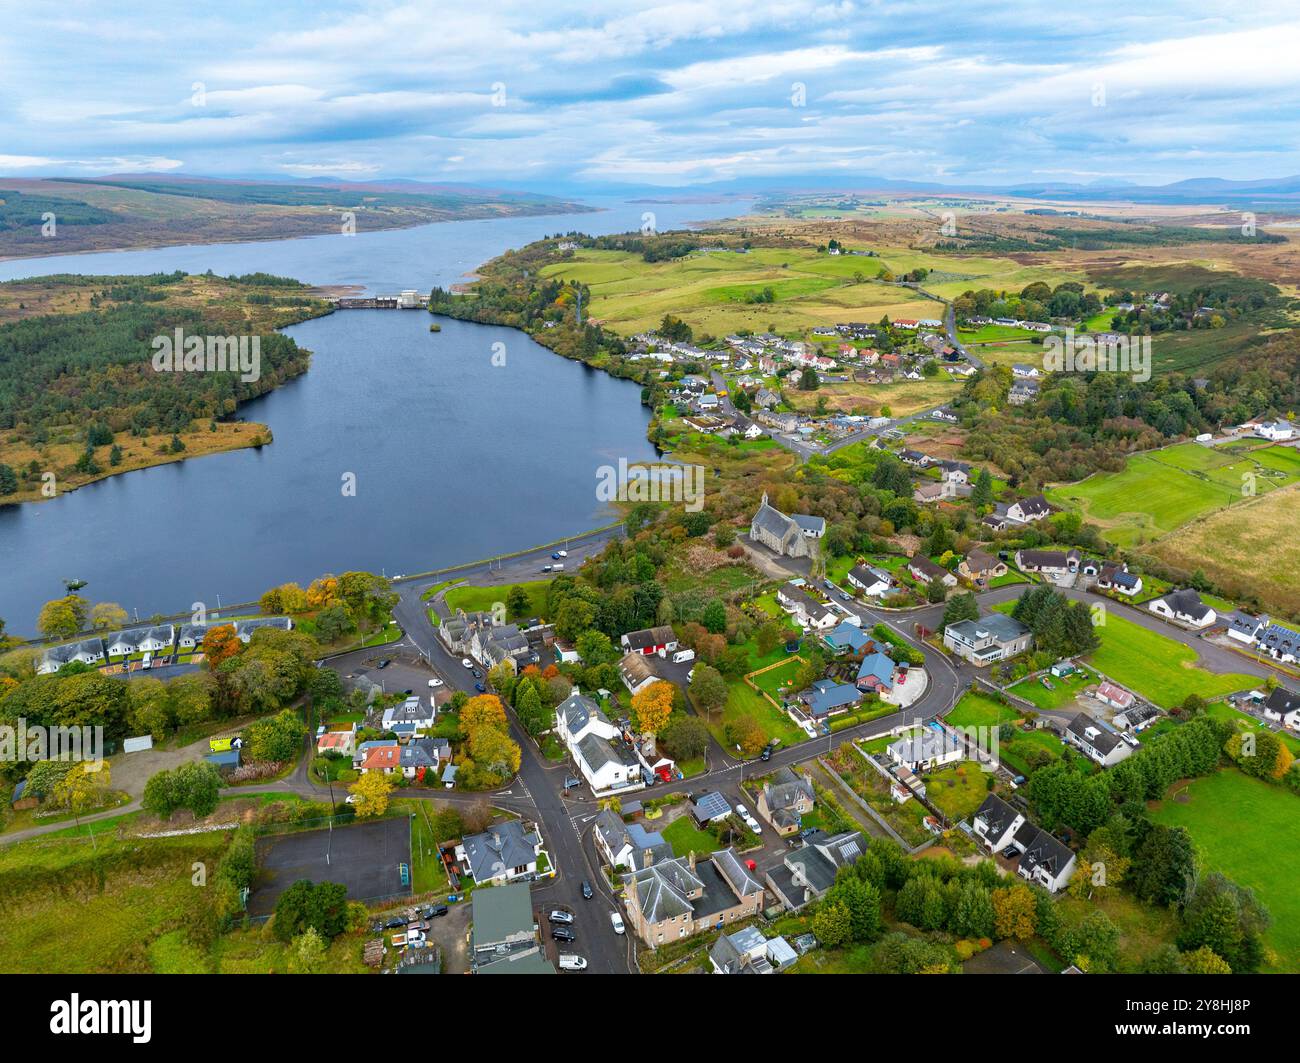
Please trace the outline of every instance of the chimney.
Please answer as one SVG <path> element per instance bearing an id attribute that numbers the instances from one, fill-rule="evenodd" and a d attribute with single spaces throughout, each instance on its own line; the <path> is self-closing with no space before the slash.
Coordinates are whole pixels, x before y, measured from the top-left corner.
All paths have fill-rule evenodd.
<path id="1" fill-rule="evenodd" d="M 687 860 L 688 866 L 693 872 L 696 866 L 696 856 L 693 849 L 689 852 Z"/>

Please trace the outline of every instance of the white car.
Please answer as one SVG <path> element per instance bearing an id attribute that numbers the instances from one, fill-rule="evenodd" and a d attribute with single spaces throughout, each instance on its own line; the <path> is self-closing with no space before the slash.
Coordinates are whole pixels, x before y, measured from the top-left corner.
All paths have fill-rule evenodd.
<path id="1" fill-rule="evenodd" d="M 439 678 L 435 677 L 428 680 L 428 686 L 431 688 L 435 688 L 443 685 L 443 681 Z"/>
<path id="2" fill-rule="evenodd" d="M 473 668 L 473 662 L 468 658 L 463 658 L 461 663 L 464 668 L 469 669 Z"/>
<path id="3" fill-rule="evenodd" d="M 564 550 L 557 551 L 558 557 L 563 558 L 567 558 L 568 552 Z"/>
<path id="4" fill-rule="evenodd" d="M 754 817 L 749 816 L 744 819 L 747 825 L 756 835 L 762 833 L 762 826 Z"/>
<path id="5" fill-rule="evenodd" d="M 624 923 L 620 915 L 617 911 L 611 911 L 610 916 L 611 924 L 615 933 L 622 936 L 625 932 Z"/>

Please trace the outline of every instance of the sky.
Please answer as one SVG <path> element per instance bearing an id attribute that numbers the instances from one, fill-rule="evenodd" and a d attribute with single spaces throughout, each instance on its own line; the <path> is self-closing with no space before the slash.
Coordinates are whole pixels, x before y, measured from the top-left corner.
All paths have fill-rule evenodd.
<path id="1" fill-rule="evenodd" d="M 1196 177 L 1255 179 L 1300 174 L 1300 8 L 1293 0 L 1240 3 L 963 3 L 782 0 L 418 3 L 244 2 L 197 4 L 63 0 L 55 6 L 0 0 L 0 173 L 17 176 L 160 172 L 237 177 L 413 179 L 559 191 L 606 185 L 700 186 L 716 182 L 820 181 L 865 188 L 870 178 L 966 184 L 1167 182 Z"/>

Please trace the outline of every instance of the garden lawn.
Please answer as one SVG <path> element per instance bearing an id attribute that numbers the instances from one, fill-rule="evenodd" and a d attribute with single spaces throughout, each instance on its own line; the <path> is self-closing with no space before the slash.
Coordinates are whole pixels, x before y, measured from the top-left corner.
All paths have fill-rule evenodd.
<path id="1" fill-rule="evenodd" d="M 689 814 L 682 814 L 661 832 L 664 838 L 671 846 L 675 857 L 685 858 L 692 850 L 698 855 L 704 855 L 723 848 L 714 835 L 697 829 Z"/>
<path id="2" fill-rule="evenodd" d="M 1213 775 L 1178 784 L 1151 812 L 1156 823 L 1187 828 L 1206 868 L 1220 871 L 1240 885 L 1253 889 L 1272 914 L 1272 925 L 1266 938 L 1277 953 L 1276 971 L 1300 972 L 1300 894 L 1295 887 L 1300 878 L 1300 849 L 1290 843 L 1300 811 L 1300 798 L 1283 788 L 1246 775 L 1235 769 L 1223 769 Z"/>
<path id="3" fill-rule="evenodd" d="M 993 726 L 1016 720 L 1020 717 L 1020 712 L 1014 707 L 1002 704 L 990 697 L 972 690 L 963 696 L 945 719 L 948 724 L 961 727 L 976 726 Z"/>
<path id="4" fill-rule="evenodd" d="M 983 802 L 989 791 L 988 783 L 992 776 L 982 770 L 974 763 L 967 761 L 927 774 L 925 780 L 927 798 L 946 815 L 952 824 L 965 819 L 974 813 Z"/>
<path id="5" fill-rule="evenodd" d="M 1102 646 L 1089 657 L 1090 663 L 1102 673 L 1132 689 L 1158 706 L 1168 709 L 1179 704 L 1191 693 L 1210 699 L 1254 687 L 1258 681 L 1251 676 L 1239 673 L 1213 673 L 1196 665 L 1197 655 L 1193 649 L 1121 617 L 1112 609 L 1107 615 L 1105 624 L 1096 628 Z"/>
<path id="6" fill-rule="evenodd" d="M 491 612 L 495 603 L 504 603 L 512 586 L 520 586 L 528 593 L 530 607 L 520 616 L 510 616 L 511 620 L 532 617 L 544 618 L 547 593 L 550 583 L 547 579 L 511 585 L 503 585 L 486 587 L 458 586 L 448 590 L 444 598 L 450 610 L 463 609 L 467 612 L 482 611 Z"/>
<path id="7" fill-rule="evenodd" d="M 1058 709 L 1074 702 L 1075 698 L 1091 683 L 1095 681 L 1095 677 L 1081 670 L 1066 677 L 1058 678 L 1049 674 L 1045 677 L 1052 685 L 1052 689 L 1048 689 L 1039 678 L 1025 679 L 1008 688 L 1008 692 L 1031 702 L 1041 709 Z"/>

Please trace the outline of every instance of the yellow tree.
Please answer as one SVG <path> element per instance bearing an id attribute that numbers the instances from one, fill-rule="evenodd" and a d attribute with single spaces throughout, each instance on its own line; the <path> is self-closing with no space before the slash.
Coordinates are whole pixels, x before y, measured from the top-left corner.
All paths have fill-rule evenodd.
<path id="1" fill-rule="evenodd" d="M 234 626 L 230 624 L 223 624 L 209 629 L 204 636 L 201 646 L 208 669 L 214 669 L 225 660 L 242 652 L 243 644 L 236 634 Z"/>
<path id="2" fill-rule="evenodd" d="M 1026 885 L 1014 885 L 1009 887 L 996 889 L 991 893 L 995 916 L 995 931 L 999 938 L 1015 938 L 1019 940 L 1026 940 L 1032 937 L 1036 931 L 1036 904 L 1033 892 Z"/>
<path id="3" fill-rule="evenodd" d="M 53 786 L 51 796 L 55 804 L 66 808 L 73 813 L 78 829 L 80 825 L 80 815 L 103 804 L 111 784 L 111 771 L 107 761 L 84 761 L 78 763 Z M 92 830 L 92 845 L 97 847 Z"/>
<path id="4" fill-rule="evenodd" d="M 355 797 L 353 804 L 358 818 L 364 818 L 383 815 L 387 810 L 390 796 L 395 784 L 389 775 L 376 771 L 370 771 L 362 775 L 358 781 L 349 787 L 349 793 Z"/>
<path id="5" fill-rule="evenodd" d="M 675 690 L 674 685 L 666 681 L 657 681 L 635 695 L 631 703 L 633 718 L 639 731 L 644 734 L 658 734 L 667 723 L 672 712 Z"/>
<path id="6" fill-rule="evenodd" d="M 504 779 L 514 775 L 519 769 L 521 754 L 520 747 L 504 731 L 486 726 L 480 726 L 471 732 L 468 744 L 470 753 L 475 763 L 484 770 Z"/>
<path id="7" fill-rule="evenodd" d="M 508 727 L 506 713 L 500 698 L 492 694 L 482 694 L 469 699 L 461 709 L 459 715 L 462 730 L 472 736 L 477 729 L 485 726 L 505 733 Z"/>

